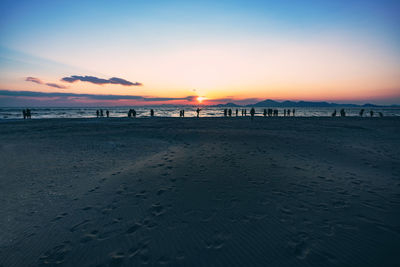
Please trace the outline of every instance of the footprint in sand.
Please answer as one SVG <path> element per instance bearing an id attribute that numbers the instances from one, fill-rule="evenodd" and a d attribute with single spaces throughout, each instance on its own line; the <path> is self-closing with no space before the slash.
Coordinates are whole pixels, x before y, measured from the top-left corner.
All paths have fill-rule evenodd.
<path id="1" fill-rule="evenodd" d="M 100 233 L 96 230 L 95 230 L 91 231 L 92 232 L 86 234 L 81 238 L 80 242 L 82 243 L 86 243 L 93 240 L 97 239 L 97 234 Z"/>
<path id="2" fill-rule="evenodd" d="M 148 264 L 150 260 L 150 259 L 149 255 L 148 257 L 149 251 L 147 243 L 139 243 L 138 245 L 134 247 L 129 250 L 129 258 L 133 258 L 138 257 L 140 260 L 142 264 Z"/>
<path id="3" fill-rule="evenodd" d="M 136 231 L 142 227 L 143 226 L 139 223 L 135 223 L 131 226 L 130 226 L 126 232 L 128 234 L 132 234 L 136 232 Z"/>
<path id="4" fill-rule="evenodd" d="M 150 209 L 150 211 L 152 215 L 157 217 L 165 213 L 165 209 L 164 208 L 160 203 L 156 203 L 155 205 L 154 203 Z"/>
<path id="5" fill-rule="evenodd" d="M 70 241 L 65 241 L 60 245 L 56 246 L 44 253 L 39 259 L 39 266 L 52 265 L 50 266 L 62 264 L 65 260 L 65 256 L 69 253 L 71 249 L 71 245 Z"/>
<path id="6" fill-rule="evenodd" d="M 216 233 L 215 233 L 212 239 L 212 240 L 205 241 L 205 244 L 207 249 L 218 250 L 222 248 L 225 244 L 226 241 L 228 237 L 228 235 L 218 232 Z"/>
<path id="7" fill-rule="evenodd" d="M 63 213 L 59 215 L 52 220 L 52 222 L 58 221 L 59 220 L 63 218 L 69 214 L 67 213 Z"/>
<path id="8" fill-rule="evenodd" d="M 112 252 L 110 255 L 110 261 L 109 265 L 110 267 L 114 267 L 121 266 L 125 258 L 125 257 L 124 253 L 120 252 Z"/>

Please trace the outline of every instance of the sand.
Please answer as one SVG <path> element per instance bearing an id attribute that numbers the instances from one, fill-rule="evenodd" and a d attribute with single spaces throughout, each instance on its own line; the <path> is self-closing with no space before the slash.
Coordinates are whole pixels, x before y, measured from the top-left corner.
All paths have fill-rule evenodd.
<path id="1" fill-rule="evenodd" d="M 396 266 L 400 261 L 400 118 L 256 118 L 253 122 L 248 118 L 235 118 L 59 119 L 0 122 L 0 266 L 159 266 Z"/>

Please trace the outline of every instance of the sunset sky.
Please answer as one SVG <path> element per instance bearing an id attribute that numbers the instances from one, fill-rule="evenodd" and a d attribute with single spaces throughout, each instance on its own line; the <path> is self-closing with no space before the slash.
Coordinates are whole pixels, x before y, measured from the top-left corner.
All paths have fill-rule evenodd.
<path id="1" fill-rule="evenodd" d="M 243 1 L 188 1 L 150 1 L 72 1 L 61 1 L 39 0 L 35 1 L 1 0 L 0 5 L 0 106 L 27 105 L 82 105 L 95 103 L 112 105 L 149 104 L 197 104 L 197 97 L 204 97 L 203 103 L 210 104 L 231 102 L 249 104 L 263 99 L 326 101 L 344 103 L 400 104 L 400 0 L 345 0 L 327 1 L 323 0 Z"/>

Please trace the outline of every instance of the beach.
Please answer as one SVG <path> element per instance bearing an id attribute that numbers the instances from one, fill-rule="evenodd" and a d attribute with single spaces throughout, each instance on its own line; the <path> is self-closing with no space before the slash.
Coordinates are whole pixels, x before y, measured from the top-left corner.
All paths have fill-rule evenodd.
<path id="1" fill-rule="evenodd" d="M 0 120 L 0 266 L 187 266 L 398 266 L 400 242 L 400 118 L 319 117 L 225 118 L 155 118 L 133 119 L 125 118 Z"/>

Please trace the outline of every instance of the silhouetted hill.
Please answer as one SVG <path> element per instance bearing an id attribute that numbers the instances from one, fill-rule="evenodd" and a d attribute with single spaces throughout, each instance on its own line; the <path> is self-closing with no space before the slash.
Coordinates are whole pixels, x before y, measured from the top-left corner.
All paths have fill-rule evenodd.
<path id="1" fill-rule="evenodd" d="M 225 103 L 227 104 L 222 104 L 214 105 L 214 107 L 240 107 L 242 106 L 234 103 Z"/>
<path id="2" fill-rule="evenodd" d="M 345 104 L 331 103 L 323 101 L 291 101 L 287 100 L 281 102 L 269 99 L 262 101 L 254 104 L 244 105 L 244 107 L 268 107 L 272 108 L 295 107 L 308 107 L 306 108 L 312 107 L 316 108 L 325 107 L 362 107 L 366 108 L 387 107 L 399 107 L 399 105 L 378 105 L 367 103 L 362 105 L 352 104 Z M 225 104 L 212 105 L 212 107 L 242 107 L 242 105 L 235 104 L 230 102 Z"/>
<path id="3" fill-rule="evenodd" d="M 307 101 L 284 101 L 280 102 L 269 99 L 267 99 L 267 100 L 256 103 L 252 105 L 248 105 L 246 106 L 261 107 L 361 107 L 361 105 L 351 104 L 345 104 L 331 103 L 323 101 L 319 102 Z M 370 104 L 366 104 L 362 106 L 365 107 L 377 107 L 376 105 Z"/>

